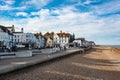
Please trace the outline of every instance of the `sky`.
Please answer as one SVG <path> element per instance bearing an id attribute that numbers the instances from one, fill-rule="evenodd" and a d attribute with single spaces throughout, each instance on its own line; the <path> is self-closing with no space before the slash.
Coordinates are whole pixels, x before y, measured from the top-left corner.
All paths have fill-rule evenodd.
<path id="1" fill-rule="evenodd" d="M 43 33 L 48 32 L 53 32 L 58 33 L 61 29 L 63 32 L 67 32 L 72 34 L 74 33 L 76 37 L 77 38 L 81 38 L 83 37 L 87 39 L 85 40 L 91 40 L 95 41 L 96 44 L 113 45 L 120 45 L 120 0 L 0 0 L 0 25 L 14 25 L 16 30 L 16 31 L 20 31 L 21 28 L 24 28 L 24 32 L 32 32 L 30 33 L 41 32 Z"/>

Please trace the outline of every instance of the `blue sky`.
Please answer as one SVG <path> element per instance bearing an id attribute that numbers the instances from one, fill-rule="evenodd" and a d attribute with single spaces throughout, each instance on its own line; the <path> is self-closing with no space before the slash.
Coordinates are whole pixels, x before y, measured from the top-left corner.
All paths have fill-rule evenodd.
<path id="1" fill-rule="evenodd" d="M 17 31 L 18 31 L 23 27 L 25 32 L 44 32 L 42 33 L 54 31 L 55 32 L 59 32 L 60 30 L 71 33 L 75 33 L 76 37 L 77 38 L 81 37 L 85 37 L 88 40 L 92 40 L 96 42 L 98 44 L 111 44 L 116 45 L 116 44 L 120 45 L 120 0 L 0 0 L 0 25 L 15 25 L 16 32 Z"/>

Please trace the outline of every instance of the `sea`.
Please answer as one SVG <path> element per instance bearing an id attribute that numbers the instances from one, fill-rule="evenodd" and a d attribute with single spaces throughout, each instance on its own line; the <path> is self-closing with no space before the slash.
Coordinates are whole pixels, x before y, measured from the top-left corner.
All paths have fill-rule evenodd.
<path id="1" fill-rule="evenodd" d="M 120 45 L 105 45 L 103 46 L 108 46 L 116 48 L 120 48 Z"/>

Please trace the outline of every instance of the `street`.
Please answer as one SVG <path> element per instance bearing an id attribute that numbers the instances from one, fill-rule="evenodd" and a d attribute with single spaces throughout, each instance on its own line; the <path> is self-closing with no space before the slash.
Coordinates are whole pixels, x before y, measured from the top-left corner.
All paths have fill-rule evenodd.
<path id="1" fill-rule="evenodd" d="M 62 58 L 61 58 L 44 63 L 32 66 L 31 67 L 16 71 L 2 75 L 0 75 L 0 80 L 120 80 L 120 54 L 116 53 L 113 53 L 109 47 L 96 47 L 91 50 L 84 53 L 78 54 L 76 54 Z"/>

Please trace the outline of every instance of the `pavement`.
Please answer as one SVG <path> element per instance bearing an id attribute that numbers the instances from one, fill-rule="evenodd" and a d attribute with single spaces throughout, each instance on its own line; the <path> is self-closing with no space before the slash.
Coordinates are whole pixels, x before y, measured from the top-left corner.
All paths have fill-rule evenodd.
<path id="1" fill-rule="evenodd" d="M 57 58 L 69 55 L 76 53 L 80 53 L 83 52 L 84 49 L 73 49 L 65 51 L 60 51 L 55 53 L 49 54 L 43 54 L 35 55 L 31 57 L 18 58 L 6 59 L 1 59 L 0 62 L 0 74 L 4 74 L 12 71 L 24 68 L 30 66 L 37 64 L 38 64 L 52 60 Z"/>

